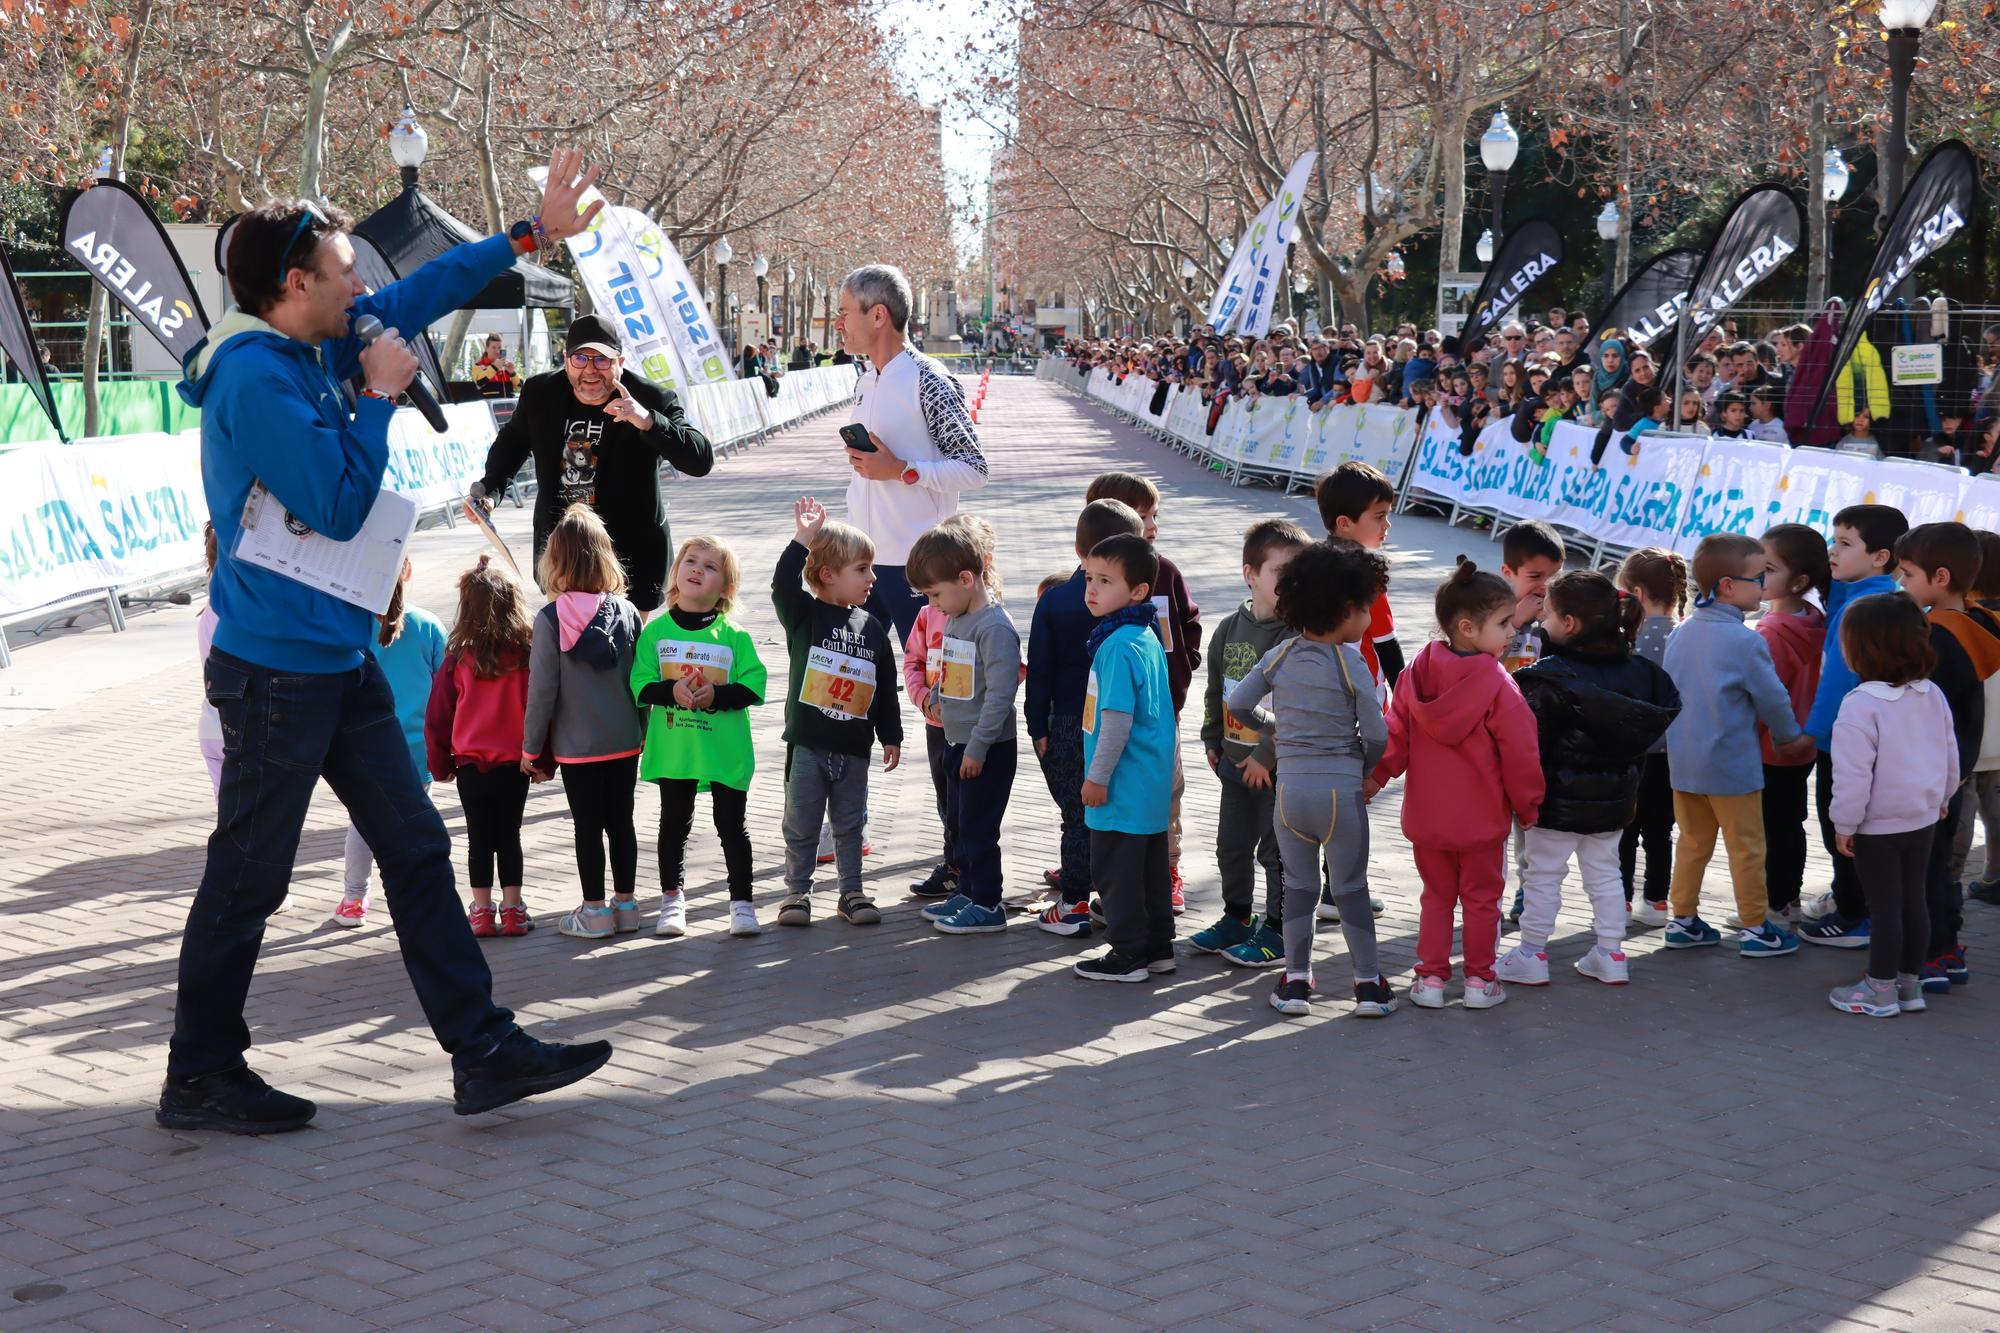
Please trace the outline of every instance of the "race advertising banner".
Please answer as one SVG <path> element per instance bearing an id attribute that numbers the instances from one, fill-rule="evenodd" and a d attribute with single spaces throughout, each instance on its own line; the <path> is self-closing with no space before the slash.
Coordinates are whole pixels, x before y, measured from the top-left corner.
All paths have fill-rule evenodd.
<path id="1" fill-rule="evenodd" d="M 1649 347 L 1674 330 L 1686 306 L 1703 255 L 1697 250 L 1681 248 L 1666 251 L 1656 256 L 1631 276 L 1592 325 L 1592 336 L 1584 348 L 1585 357 L 1594 369 L 1606 329 L 1616 329 L 1628 352 L 1638 347 Z"/>
<path id="2" fill-rule="evenodd" d="M 1718 319 L 1799 249 L 1802 224 L 1798 204 L 1783 187 L 1766 184 L 1749 190 L 1733 204 L 1691 285 L 1687 303 L 1677 324 L 1671 368 L 1683 366 L 1693 346 Z"/>
<path id="3" fill-rule="evenodd" d="M 617 205 L 605 211 L 617 213 L 645 266 L 644 279 L 653 284 L 656 295 L 664 290 L 671 317 L 668 327 L 681 361 L 693 383 L 719 383 L 735 379 L 731 358 L 722 342 L 720 331 L 702 306 L 694 280 L 673 243 L 651 219 L 639 211 Z"/>
<path id="4" fill-rule="evenodd" d="M 1278 195 L 1272 202 L 1271 226 L 1253 238 L 1253 252 L 1245 275 L 1248 287 L 1238 330 L 1245 337 L 1261 337 L 1269 331 L 1277 293 L 1282 282 L 1288 251 L 1297 234 L 1299 219 L 1310 174 L 1318 153 L 1308 152 L 1300 156 L 1287 173 Z"/>
<path id="5" fill-rule="evenodd" d="M 1223 334 L 1234 328 L 1240 317 L 1249 292 L 1248 276 L 1252 260 L 1263 237 L 1275 225 L 1276 201 L 1265 205 L 1254 217 L 1242 236 L 1238 240 L 1207 312 L 1206 323 L 1214 327 L 1217 334 Z"/>
<path id="6" fill-rule="evenodd" d="M 50 420 L 59 439 L 67 440 L 49 385 L 39 343 L 33 331 L 23 300 L 23 296 L 4 247 L 0 245 L 0 286 L 4 286 L 4 294 L 0 294 L 0 348 Z"/>
<path id="7" fill-rule="evenodd" d="M 201 340 L 209 327 L 190 279 L 174 247 L 145 201 L 125 183 L 103 178 L 65 201 L 61 222 L 62 246 L 180 363 Z"/>
<path id="8" fill-rule="evenodd" d="M 1536 218 L 1518 223 L 1506 233 L 1470 308 L 1460 338 L 1461 346 L 1469 350 L 1479 348 L 1507 311 L 1515 307 L 1529 289 L 1561 262 L 1565 254 L 1561 235 L 1552 221 Z"/>

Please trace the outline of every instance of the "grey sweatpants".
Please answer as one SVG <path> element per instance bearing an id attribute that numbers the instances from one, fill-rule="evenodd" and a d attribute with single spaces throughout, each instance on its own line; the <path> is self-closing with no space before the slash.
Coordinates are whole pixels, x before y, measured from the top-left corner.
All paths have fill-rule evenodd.
<path id="1" fill-rule="evenodd" d="M 1260 868 L 1265 882 L 1264 912 L 1274 929 L 1283 918 L 1281 882 L 1281 859 L 1275 829 L 1275 787 L 1255 789 L 1226 777 L 1221 780 L 1220 807 L 1217 828 L 1216 848 L 1224 906 L 1231 915 L 1246 918 L 1255 911 L 1256 879 Z"/>
<path id="2" fill-rule="evenodd" d="M 1379 973 L 1375 927 L 1367 889 L 1368 831 L 1359 765 L 1351 773 L 1278 776 L 1276 829 L 1283 865 L 1283 924 L 1287 973 L 1309 974 L 1323 858 L 1356 979 L 1373 980 Z"/>
<path id="3" fill-rule="evenodd" d="M 832 829 L 840 897 L 844 899 L 861 893 L 863 829 L 867 808 L 869 758 L 821 751 L 802 746 L 792 746 L 788 754 L 785 807 L 782 827 L 786 850 L 785 884 L 789 895 L 800 896 L 811 892 L 823 819 Z"/>

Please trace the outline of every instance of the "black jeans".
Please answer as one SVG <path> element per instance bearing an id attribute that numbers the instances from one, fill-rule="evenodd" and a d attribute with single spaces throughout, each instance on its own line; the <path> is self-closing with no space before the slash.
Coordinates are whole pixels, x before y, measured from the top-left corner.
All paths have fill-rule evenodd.
<path id="1" fill-rule="evenodd" d="M 217 648 L 205 664 L 206 697 L 219 713 L 225 739 L 216 827 L 184 932 L 169 1074 L 192 1078 L 239 1067 L 251 1043 L 243 1011 L 268 918 L 284 901 L 312 791 L 323 776 L 376 856 L 406 970 L 439 1044 L 460 1060 L 482 1058 L 515 1029 L 512 1014 L 492 1003 L 490 972 L 457 898 L 445 825 L 419 782 L 385 677 L 375 661 L 336 674 L 284 674 L 246 662 Z"/>
<path id="2" fill-rule="evenodd" d="M 1822 750 L 1815 764 L 1815 801 L 1824 847 L 1833 862 L 1832 888 L 1838 913 L 1851 923 L 1869 915 L 1869 906 L 1856 872 L 1855 859 L 1839 854 L 1835 845 L 1835 833 L 1830 816 L 1833 783 L 1831 754 Z"/>
<path id="3" fill-rule="evenodd" d="M 1174 931 L 1166 832 L 1138 834 L 1093 830 L 1089 831 L 1093 883 L 1103 903 L 1107 943 L 1120 954 L 1149 961 L 1172 956 Z"/>
<path id="4" fill-rule="evenodd" d="M 981 907 L 1000 908 L 1004 883 L 999 833 L 1017 770 L 1017 744 L 1011 739 L 989 747 L 980 775 L 971 779 L 959 776 L 966 746 L 948 744 L 945 757 L 947 842 L 956 849 L 960 874 L 960 891 Z"/>
<path id="5" fill-rule="evenodd" d="M 1808 786 L 1813 770 L 1811 765 L 1767 765 L 1763 766 L 1762 810 L 1766 845 L 1766 871 L 1768 908 L 1776 914 L 1801 897 L 1808 844 L 1805 822 L 1808 817 Z"/>
<path id="6" fill-rule="evenodd" d="M 508 888 L 522 885 L 525 865 L 520 834 L 530 779 L 517 766 L 501 765 L 484 771 L 469 765 L 458 768 L 455 778 L 466 820 L 468 849 L 468 880 L 471 888 L 490 890 L 495 884 L 495 864 L 497 859 L 499 884 Z"/>
<path id="7" fill-rule="evenodd" d="M 634 806 L 639 755 L 620 758 L 560 765 L 565 793 L 572 816 L 575 852 L 584 901 L 603 902 L 605 894 L 606 847 L 608 843 L 611 876 L 617 896 L 630 896 L 636 888 L 637 844 L 634 822 Z"/>
<path id="8" fill-rule="evenodd" d="M 1633 817 L 1620 836 L 1619 859 L 1626 904 L 1632 903 L 1636 887 L 1642 887 L 1645 901 L 1659 904 L 1669 900 L 1672 874 L 1674 814 L 1671 778 L 1667 753 L 1651 751 L 1644 758 Z M 1642 883 L 1636 877 L 1638 852 L 1643 848 L 1647 862 Z"/>
<path id="9" fill-rule="evenodd" d="M 1936 827 L 1929 855 L 1926 883 L 1927 912 L 1929 923 L 1928 942 L 1924 957 L 1928 962 L 1958 948 L 1963 916 L 1962 886 L 1952 871 L 1953 849 L 1960 823 L 1968 812 L 1959 797 L 1964 788 L 1963 784 L 1949 795 L 1945 816 Z"/>
<path id="10" fill-rule="evenodd" d="M 1093 890 L 1091 834 L 1085 823 L 1085 811 L 1081 801 L 1081 788 L 1085 775 L 1083 740 L 1080 716 L 1051 716 L 1045 751 L 1039 760 L 1047 787 L 1059 810 L 1061 901 L 1071 904 L 1087 902 Z"/>
<path id="11" fill-rule="evenodd" d="M 1872 917 L 1868 973 L 1875 980 L 1892 981 L 1900 974 L 1916 974 L 1925 960 L 1930 930 L 1924 885 L 1936 827 L 1932 827 L 1897 834 L 1855 834 L 1852 859 L 1864 895 L 1868 914 Z"/>
<path id="12" fill-rule="evenodd" d="M 747 791 L 712 782 L 709 787 L 713 823 L 723 848 L 730 900 L 744 902 L 752 901 L 753 854 L 746 823 Z M 695 779 L 658 779 L 661 801 L 658 840 L 658 853 L 662 893 L 678 893 L 683 891 L 685 848 L 690 835 L 699 781 Z"/>
<path id="13" fill-rule="evenodd" d="M 942 727 L 924 723 L 929 771 L 934 791 L 936 809 L 942 830 L 943 850 L 942 860 L 944 865 L 956 872 L 962 871 L 957 856 L 952 825 L 948 815 L 948 794 L 947 763 L 951 748 L 945 739 Z"/>

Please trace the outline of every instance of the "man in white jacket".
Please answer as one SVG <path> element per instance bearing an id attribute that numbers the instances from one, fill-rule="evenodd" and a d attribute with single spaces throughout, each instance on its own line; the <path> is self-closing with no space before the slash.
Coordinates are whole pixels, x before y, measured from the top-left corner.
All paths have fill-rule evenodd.
<path id="1" fill-rule="evenodd" d="M 959 382 L 937 362 L 908 344 L 906 337 L 912 294 L 905 274 L 891 265 L 868 265 L 849 273 L 841 285 L 839 327 L 846 346 L 867 359 L 869 369 L 860 376 L 851 420 L 866 426 L 876 451 L 845 450 L 853 474 L 847 490 L 848 520 L 868 534 L 876 546 L 876 583 L 867 606 L 872 613 L 894 625 L 899 646 L 906 640 L 925 599 L 909 586 L 903 570 L 908 551 L 918 536 L 957 512 L 960 494 L 987 484 L 987 464 Z"/>

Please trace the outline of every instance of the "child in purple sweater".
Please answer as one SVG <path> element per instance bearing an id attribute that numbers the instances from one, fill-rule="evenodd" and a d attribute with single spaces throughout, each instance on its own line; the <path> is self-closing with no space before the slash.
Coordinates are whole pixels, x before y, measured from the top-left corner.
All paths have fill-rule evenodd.
<path id="1" fill-rule="evenodd" d="M 1925 1008 L 1919 972 L 1930 932 L 1925 887 L 1930 846 L 1950 794 L 1957 789 L 1959 759 L 1950 710 L 1940 689 L 1927 678 L 1936 661 L 1926 620 L 1916 603 L 1901 594 L 1875 594 L 1848 603 L 1842 620 L 1840 649 L 1860 681 L 1841 703 L 1833 728 L 1833 794 L 1829 812 L 1839 854 L 1851 857 L 1872 918 L 1868 972 L 1860 981 L 1835 988 L 1828 997 L 1835 1009 L 1873 1017 L 1888 1017 Z"/>

